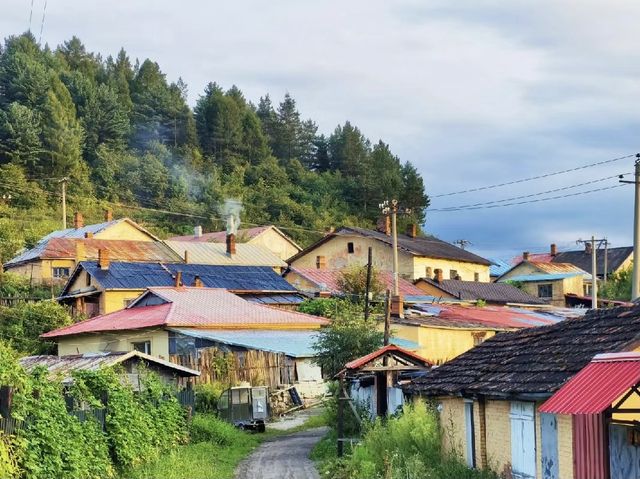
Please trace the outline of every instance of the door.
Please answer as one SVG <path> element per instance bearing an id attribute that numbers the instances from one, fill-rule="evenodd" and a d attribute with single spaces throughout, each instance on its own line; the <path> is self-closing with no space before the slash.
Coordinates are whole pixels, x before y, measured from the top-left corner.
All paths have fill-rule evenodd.
<path id="1" fill-rule="evenodd" d="M 473 402 L 465 400 L 464 406 L 465 422 L 465 441 L 466 463 L 468 467 L 473 468 L 475 467 L 475 445 L 474 434 L 473 411 Z"/>
<path id="2" fill-rule="evenodd" d="M 535 405 L 531 402 L 525 402 L 515 401 L 511 403 L 510 413 L 511 429 L 511 441 L 512 473 L 514 479 L 535 479 L 536 475 L 535 425 L 534 420 Z"/>
<path id="3" fill-rule="evenodd" d="M 558 437 L 557 432 L 558 428 L 556 416 L 554 414 L 540 413 L 541 431 L 541 457 L 542 479 L 559 479 L 558 450 Z"/>
<path id="4" fill-rule="evenodd" d="M 634 444 L 637 433 L 634 434 L 633 428 L 621 425 L 611 424 L 609 430 L 610 466 L 611 479 L 640 479 L 640 454 L 638 450 L 639 446 Z"/>

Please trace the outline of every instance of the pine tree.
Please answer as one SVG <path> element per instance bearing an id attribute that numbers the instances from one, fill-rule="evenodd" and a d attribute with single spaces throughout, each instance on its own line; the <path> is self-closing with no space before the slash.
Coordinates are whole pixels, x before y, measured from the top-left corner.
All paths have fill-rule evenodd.
<path id="1" fill-rule="evenodd" d="M 259 99 L 258 107 L 256 113 L 261 122 L 262 128 L 271 149 L 275 152 L 275 144 L 278 133 L 278 118 L 268 94 Z"/>
<path id="2" fill-rule="evenodd" d="M 11 163 L 22 166 L 30 173 L 36 171 L 42 151 L 40 120 L 38 112 L 15 102 L 10 105 L 6 112 L 0 110 L 0 163 Z"/>

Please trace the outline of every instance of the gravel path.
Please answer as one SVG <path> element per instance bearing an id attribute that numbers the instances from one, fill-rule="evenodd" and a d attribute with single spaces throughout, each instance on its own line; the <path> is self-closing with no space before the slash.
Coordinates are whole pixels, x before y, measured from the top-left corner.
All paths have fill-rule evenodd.
<path id="1" fill-rule="evenodd" d="M 326 433 L 329 428 L 322 427 L 277 437 L 262 444 L 246 459 L 239 465 L 236 471 L 236 479 L 319 479 L 319 475 L 312 460 L 308 457 L 310 452 L 315 445 Z"/>

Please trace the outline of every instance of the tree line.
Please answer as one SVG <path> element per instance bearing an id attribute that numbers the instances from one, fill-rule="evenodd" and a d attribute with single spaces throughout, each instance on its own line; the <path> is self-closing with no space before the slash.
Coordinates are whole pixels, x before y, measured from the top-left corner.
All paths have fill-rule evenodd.
<path id="1" fill-rule="evenodd" d="M 42 212 L 29 217 L 51 222 L 52 211 L 59 207 L 59 178 L 67 177 L 70 205 L 98 212 L 97 204 L 130 205 L 188 213 L 212 218 L 204 226 L 216 227 L 216 206 L 229 197 L 242 199 L 244 206 L 243 220 L 248 223 L 268 223 L 318 230 L 344 223 L 371 226 L 379 214 L 378 203 L 394 196 L 415 210 L 412 220 L 422 224 L 429 201 L 420 175 L 411 163 L 401 161 L 382 140 L 371 142 L 358 127 L 347 121 L 328 135 L 322 134 L 313 120 L 303 118 L 292 95 L 274 103 L 268 94 L 252 104 L 235 85 L 227 89 L 216 83 L 209 83 L 191 108 L 187 101 L 187 85 L 180 79 L 171 83 L 154 60 L 132 61 L 123 49 L 106 59 L 89 51 L 76 36 L 54 49 L 38 45 L 31 33 L 8 37 L 0 48 L 0 221 L 23 237 L 13 243 L 29 242 L 28 228 L 10 222 L 21 215 L 12 210 Z M 195 220 L 130 210 L 127 215 L 144 218 L 162 232 L 186 231 Z M 312 239 L 302 230 L 287 231 L 301 241 Z"/>

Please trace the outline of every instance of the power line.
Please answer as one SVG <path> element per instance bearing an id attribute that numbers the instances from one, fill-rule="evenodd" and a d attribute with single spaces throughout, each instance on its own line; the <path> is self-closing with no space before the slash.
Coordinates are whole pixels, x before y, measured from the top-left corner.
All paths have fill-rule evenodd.
<path id="1" fill-rule="evenodd" d="M 445 210 L 449 209 L 453 210 L 470 208 L 472 207 L 481 206 L 512 201 L 520 199 L 528 198 L 571 189 L 604 181 L 632 173 L 624 173 L 622 174 L 609 176 L 586 182 L 563 187 L 531 194 L 518 196 L 485 202 L 447 207 L 440 208 L 437 210 Z M 435 209 L 430 211 L 436 211 Z"/>
<path id="2" fill-rule="evenodd" d="M 41 43 L 42 35 L 45 21 L 47 4 L 47 0 L 45 0 L 41 25 L 38 43 L 39 44 Z"/>
<path id="3" fill-rule="evenodd" d="M 480 191 L 516 184 L 522 183 L 567 173 L 605 164 L 607 164 L 634 157 L 637 154 L 631 154 L 611 159 L 589 164 L 573 168 L 521 179 L 511 181 L 502 183 L 469 189 L 440 194 L 431 196 L 431 198 L 435 198 Z"/>
<path id="4" fill-rule="evenodd" d="M 445 212 L 464 211 L 494 208 L 519 205 L 540 202 L 577 196 L 618 188 L 625 185 L 618 184 L 612 186 L 595 189 L 564 195 L 559 195 L 551 197 L 517 202 L 496 204 L 482 206 L 454 209 L 456 208 L 446 208 L 430 210 L 426 210 L 429 212 Z"/>

